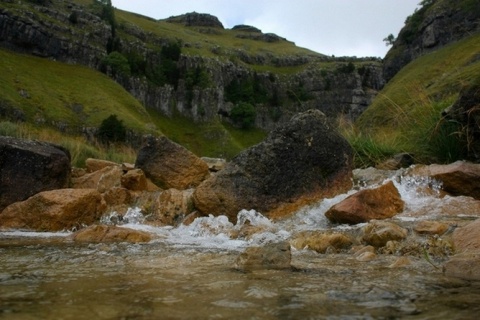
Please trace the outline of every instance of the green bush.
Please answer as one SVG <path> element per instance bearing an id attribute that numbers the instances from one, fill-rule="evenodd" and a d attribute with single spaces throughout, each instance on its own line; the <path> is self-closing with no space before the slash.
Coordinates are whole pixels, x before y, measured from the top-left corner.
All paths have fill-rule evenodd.
<path id="1" fill-rule="evenodd" d="M 119 120 L 116 115 L 110 115 L 109 117 L 103 120 L 99 128 L 98 135 L 100 141 L 104 143 L 119 142 L 124 142 L 126 139 L 126 128 L 122 120 Z"/>
<path id="2" fill-rule="evenodd" d="M 131 71 L 129 62 L 127 58 L 119 52 L 115 51 L 112 51 L 107 57 L 103 59 L 102 63 L 104 71 L 106 71 L 109 67 L 114 76 L 118 75 L 125 76 L 129 76 L 131 75 Z"/>
<path id="3" fill-rule="evenodd" d="M 256 111 L 253 105 L 249 103 L 241 102 L 234 107 L 230 113 L 230 117 L 234 123 L 244 129 L 248 129 L 254 126 L 255 122 L 256 115 Z"/>

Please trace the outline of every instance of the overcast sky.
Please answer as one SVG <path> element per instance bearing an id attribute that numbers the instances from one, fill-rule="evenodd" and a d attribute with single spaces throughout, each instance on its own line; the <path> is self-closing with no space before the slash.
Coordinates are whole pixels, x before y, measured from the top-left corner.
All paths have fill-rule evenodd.
<path id="1" fill-rule="evenodd" d="M 412 14 L 420 0 L 112 0 L 113 6 L 125 10 L 138 13 L 157 19 L 161 19 L 190 12 L 207 13 L 214 15 L 221 21 L 225 28 L 231 28 L 236 25 L 243 24 L 251 25 L 260 29 L 265 33 L 274 33 L 296 43 L 297 46 L 301 46 L 326 55 L 363 57 L 368 56 L 384 57 L 388 49 L 382 40 L 391 33 L 396 37 L 404 24 L 406 17 Z"/>

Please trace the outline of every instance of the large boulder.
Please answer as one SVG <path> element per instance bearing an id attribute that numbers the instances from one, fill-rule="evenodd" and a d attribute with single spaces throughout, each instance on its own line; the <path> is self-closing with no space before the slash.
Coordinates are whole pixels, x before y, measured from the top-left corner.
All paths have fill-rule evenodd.
<path id="1" fill-rule="evenodd" d="M 480 183 L 477 182 L 480 180 L 480 164 L 476 164 L 464 161 L 458 161 L 447 165 L 441 165 L 435 164 L 427 166 L 419 166 L 414 168 L 408 173 L 409 175 L 426 176 L 432 177 L 442 183 L 442 189 L 452 195 L 457 196 L 463 195 L 472 197 L 480 200 Z"/>
<path id="2" fill-rule="evenodd" d="M 58 231 L 75 229 L 85 225 L 89 225 L 99 220 L 106 207 L 99 192 L 94 189 L 63 189 L 59 190 L 44 191 L 33 196 L 24 201 L 12 204 L 3 210 L 0 214 L 0 229 L 28 229 L 38 231 Z"/>
<path id="3" fill-rule="evenodd" d="M 156 185 L 163 189 L 173 188 L 182 190 L 197 186 L 210 175 L 208 166 L 205 162 L 183 147 L 164 136 L 160 137 L 146 136 L 142 147 L 137 156 L 135 167 L 143 170 L 146 176 Z"/>
<path id="4" fill-rule="evenodd" d="M 196 208 L 205 214 L 226 215 L 234 222 L 240 209 L 254 209 L 269 218 L 277 218 L 285 216 L 297 210 L 302 206 L 326 197 L 330 197 L 345 192 L 351 188 L 352 164 L 352 150 L 348 143 L 335 130 L 328 122 L 324 114 L 317 110 L 310 110 L 295 116 L 287 123 L 270 132 L 266 140 L 242 152 L 227 164 L 225 168 L 199 185 L 194 193 L 194 201 Z"/>
<path id="5" fill-rule="evenodd" d="M 60 189 L 68 187 L 71 172 L 70 155 L 69 151 L 59 146 L 50 143 L 18 139 L 10 137 L 0 136 L 0 212 L 6 207 L 11 204 L 18 201 L 22 201 L 40 192 L 49 190 Z"/>
<path id="6" fill-rule="evenodd" d="M 365 189 L 357 192 L 329 209 L 324 215 L 331 221 L 337 223 L 355 224 L 367 222 L 371 220 L 387 219 L 403 211 L 404 206 L 404 202 L 401 198 L 399 192 L 391 181 L 375 189 Z"/>

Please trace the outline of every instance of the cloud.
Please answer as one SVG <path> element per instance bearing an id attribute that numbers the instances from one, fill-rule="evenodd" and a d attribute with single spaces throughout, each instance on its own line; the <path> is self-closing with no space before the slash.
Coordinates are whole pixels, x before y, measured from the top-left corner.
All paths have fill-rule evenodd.
<path id="1" fill-rule="evenodd" d="M 155 18 L 161 19 L 194 11 L 202 13 L 207 13 L 217 16 L 227 29 L 239 24 L 246 24 L 254 26 L 265 32 L 274 33 L 296 43 L 298 45 L 327 55 L 346 56 L 384 56 L 388 49 L 382 40 L 390 33 L 397 35 L 404 23 L 407 16 L 413 13 L 419 0 L 294 0 L 184 0 L 180 1 L 164 0 L 151 1 L 141 0 L 114 0 L 113 5 L 121 9 L 139 13 Z"/>

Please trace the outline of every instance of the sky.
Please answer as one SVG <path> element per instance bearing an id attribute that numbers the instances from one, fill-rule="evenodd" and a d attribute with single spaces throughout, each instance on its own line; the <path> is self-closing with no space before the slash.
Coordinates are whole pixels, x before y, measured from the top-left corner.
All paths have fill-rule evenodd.
<path id="1" fill-rule="evenodd" d="M 388 49 L 383 39 L 391 33 L 396 37 L 403 26 L 406 18 L 413 13 L 420 0 L 112 0 L 112 4 L 116 8 L 141 14 L 157 19 L 162 19 L 191 12 L 206 13 L 216 16 L 226 29 L 241 24 L 250 25 L 259 28 L 265 33 L 274 33 L 291 41 L 297 45 L 327 55 L 367 57 L 384 57 Z"/>

